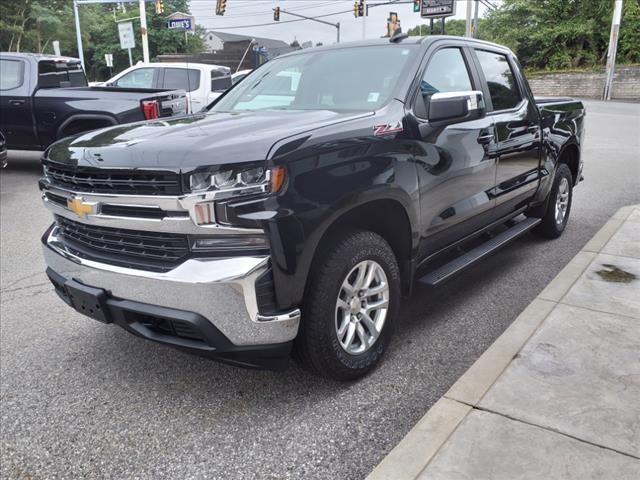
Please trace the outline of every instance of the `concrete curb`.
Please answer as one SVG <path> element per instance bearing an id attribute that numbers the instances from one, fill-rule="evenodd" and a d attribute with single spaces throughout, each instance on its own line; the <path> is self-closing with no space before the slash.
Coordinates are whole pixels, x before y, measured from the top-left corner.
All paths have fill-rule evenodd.
<path id="1" fill-rule="evenodd" d="M 412 429 L 369 475 L 368 480 L 411 480 L 417 478 L 466 416 L 479 402 L 552 311 L 625 221 L 638 205 L 621 207 L 610 219 L 511 324 L 505 331 L 452 386 L 439 401 L 434 404 Z"/>

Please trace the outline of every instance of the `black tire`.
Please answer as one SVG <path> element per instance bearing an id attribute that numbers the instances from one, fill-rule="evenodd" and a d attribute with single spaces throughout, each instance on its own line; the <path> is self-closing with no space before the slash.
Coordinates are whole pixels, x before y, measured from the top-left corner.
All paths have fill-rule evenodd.
<path id="1" fill-rule="evenodd" d="M 573 181 L 572 174 L 569 168 L 566 164 L 560 164 L 557 169 L 553 185 L 550 192 L 546 210 L 539 225 L 533 229 L 533 233 L 544 238 L 554 239 L 560 237 L 565 229 L 568 221 L 571 209 L 573 188 Z M 561 185 L 564 181 L 568 186 L 568 201 L 564 215 L 561 222 L 558 221 L 556 215 L 556 205 L 558 197 L 561 193 Z"/>
<path id="2" fill-rule="evenodd" d="M 306 292 L 300 329 L 294 345 L 294 357 L 310 370 L 327 377 L 342 381 L 353 380 L 363 376 L 374 368 L 387 348 L 391 338 L 400 300 L 400 273 L 397 261 L 393 251 L 389 245 L 381 236 L 369 231 L 349 231 L 332 242 L 320 252 L 320 259 L 312 270 Z M 389 302 L 384 323 L 377 338 L 366 351 L 356 355 L 350 353 L 341 346 L 337 331 L 336 305 L 344 280 L 352 270 L 365 261 L 375 261 L 384 271 L 389 287 L 388 296 Z"/>

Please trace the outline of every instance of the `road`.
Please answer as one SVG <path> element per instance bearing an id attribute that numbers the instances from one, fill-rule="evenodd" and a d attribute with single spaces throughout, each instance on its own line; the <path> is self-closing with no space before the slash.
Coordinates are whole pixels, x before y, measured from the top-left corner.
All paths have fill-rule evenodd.
<path id="1" fill-rule="evenodd" d="M 576 189 L 570 223 L 562 238 L 549 242 L 527 235 L 435 292 L 419 287 L 401 309 L 401 320 L 384 362 L 373 374 L 354 384 L 340 384 L 310 376 L 295 365 L 284 373 L 242 370 L 192 356 L 134 337 L 117 328 L 103 325 L 74 313 L 56 297 L 43 272 L 39 238 L 52 219 L 40 204 L 37 183 L 40 170 L 36 155 L 11 155 L 9 166 L 1 175 L 1 285 L 2 291 L 0 337 L 2 452 L 0 476 L 4 478 L 237 478 L 284 479 L 288 478 L 355 479 L 364 477 L 529 303 L 620 206 L 640 203 L 640 104 L 587 102 L 587 140 L 584 152 L 586 180 Z"/>

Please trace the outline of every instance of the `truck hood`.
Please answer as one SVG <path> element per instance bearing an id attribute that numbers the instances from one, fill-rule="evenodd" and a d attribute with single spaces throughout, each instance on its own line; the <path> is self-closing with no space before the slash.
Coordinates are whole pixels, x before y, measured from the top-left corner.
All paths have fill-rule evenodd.
<path id="1" fill-rule="evenodd" d="M 170 119 L 110 127 L 59 141 L 52 145 L 47 152 L 47 158 L 52 161 L 78 166 L 109 168 L 136 168 L 186 170 L 205 165 L 231 164 L 265 160 L 272 146 L 279 140 L 323 127 L 372 115 L 372 112 L 342 113 L 327 110 L 313 111 L 271 111 L 246 112 L 212 112 Z"/>

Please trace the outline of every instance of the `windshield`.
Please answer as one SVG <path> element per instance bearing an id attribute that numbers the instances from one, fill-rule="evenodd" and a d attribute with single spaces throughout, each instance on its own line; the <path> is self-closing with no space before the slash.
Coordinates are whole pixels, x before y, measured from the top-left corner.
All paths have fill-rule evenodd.
<path id="1" fill-rule="evenodd" d="M 243 111 L 272 109 L 295 110 L 326 110 L 371 111 L 377 109 L 389 99 L 416 45 L 387 45 L 313 51 L 273 60 L 252 73 L 212 107 L 211 111 Z"/>

